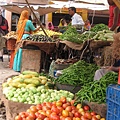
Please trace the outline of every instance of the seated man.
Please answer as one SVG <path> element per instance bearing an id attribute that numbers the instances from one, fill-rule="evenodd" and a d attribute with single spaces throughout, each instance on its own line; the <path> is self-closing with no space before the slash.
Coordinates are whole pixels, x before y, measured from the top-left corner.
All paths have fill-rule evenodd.
<path id="1" fill-rule="evenodd" d="M 102 68 L 96 71 L 94 76 L 94 80 L 100 80 L 100 78 L 101 78 L 107 73 L 111 71 L 118 72 L 120 68 L 120 60 L 116 61 L 118 62 L 114 62 L 116 63 L 112 66 L 100 67 Z"/>

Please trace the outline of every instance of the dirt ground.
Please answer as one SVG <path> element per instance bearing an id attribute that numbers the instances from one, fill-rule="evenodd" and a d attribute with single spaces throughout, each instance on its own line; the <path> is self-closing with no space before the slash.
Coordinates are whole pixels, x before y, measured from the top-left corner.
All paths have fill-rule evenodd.
<path id="1" fill-rule="evenodd" d="M 2 84 L 6 78 L 7 78 L 12 75 L 16 75 L 20 73 L 18 72 L 16 72 L 9 68 L 9 56 L 8 55 L 4 55 L 3 58 L 3 63 L 1 59 L 0 60 L 0 120 L 6 120 L 6 113 L 4 105 L 1 100 L 2 94 Z"/>

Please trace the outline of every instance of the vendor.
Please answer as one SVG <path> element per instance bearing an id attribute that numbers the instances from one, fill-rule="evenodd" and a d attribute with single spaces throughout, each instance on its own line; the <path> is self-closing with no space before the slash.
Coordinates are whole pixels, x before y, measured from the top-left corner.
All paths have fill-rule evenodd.
<path id="1" fill-rule="evenodd" d="M 29 12 L 27 10 L 23 10 L 20 16 L 17 27 L 17 43 L 21 41 L 22 39 L 26 39 L 31 33 L 31 32 L 35 32 L 40 29 L 40 27 L 36 28 L 34 26 L 31 20 L 29 20 Z M 20 47 L 15 53 L 14 61 L 13 66 L 13 70 L 18 71 L 22 70 L 21 69 L 21 65 L 22 55 L 22 50 Z"/>
<path id="2" fill-rule="evenodd" d="M 116 62 L 115 63 L 113 66 L 109 66 L 101 67 L 101 69 L 99 69 L 95 72 L 94 79 L 95 80 L 99 80 L 106 74 L 111 71 L 116 72 L 118 72 L 120 68 L 120 60 L 119 60 Z"/>
<path id="3" fill-rule="evenodd" d="M 108 0 L 108 4 L 109 4 L 109 13 L 111 14 L 109 15 L 109 24 L 108 25 L 111 31 L 114 31 L 119 26 L 120 26 L 120 11 L 119 8 L 115 5 L 115 3 L 113 2 L 113 0 Z M 119 31 L 116 31 L 119 32 Z M 120 30 L 118 29 L 118 30 Z"/>
<path id="4" fill-rule="evenodd" d="M 69 9 L 69 15 L 71 15 L 71 20 L 72 18 L 71 24 L 73 25 L 84 26 L 85 23 L 84 22 L 82 18 L 79 14 L 76 13 L 76 8 L 74 7 L 69 7 L 68 11 Z"/>

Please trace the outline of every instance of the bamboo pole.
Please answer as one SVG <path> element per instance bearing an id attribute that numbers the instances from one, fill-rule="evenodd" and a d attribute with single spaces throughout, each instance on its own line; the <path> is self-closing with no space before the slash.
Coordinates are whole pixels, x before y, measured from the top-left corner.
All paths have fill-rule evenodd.
<path id="1" fill-rule="evenodd" d="M 44 29 L 40 20 L 38 20 L 38 19 L 30 6 L 30 3 L 29 5 L 28 0 L 25 0 L 29 8 L 33 14 L 37 21 L 37 22 L 40 26 L 45 35 L 48 37 L 48 36 Z"/>

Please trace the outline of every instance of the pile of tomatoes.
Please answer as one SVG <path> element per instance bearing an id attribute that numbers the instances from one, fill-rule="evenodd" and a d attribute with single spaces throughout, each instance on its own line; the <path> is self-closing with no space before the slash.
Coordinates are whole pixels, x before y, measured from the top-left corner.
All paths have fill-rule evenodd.
<path id="1" fill-rule="evenodd" d="M 105 118 L 101 118 L 99 114 L 98 116 L 94 111 L 90 112 L 90 110 L 89 106 L 83 106 L 83 108 L 81 104 L 77 104 L 77 106 L 74 106 L 74 100 L 73 100 L 69 102 L 67 101 L 65 97 L 62 97 L 59 101 L 50 103 L 51 102 L 45 102 L 41 104 L 35 105 L 37 106 L 32 106 L 25 112 L 18 113 L 20 114 L 14 118 L 16 119 L 14 120 L 105 120 Z"/>

